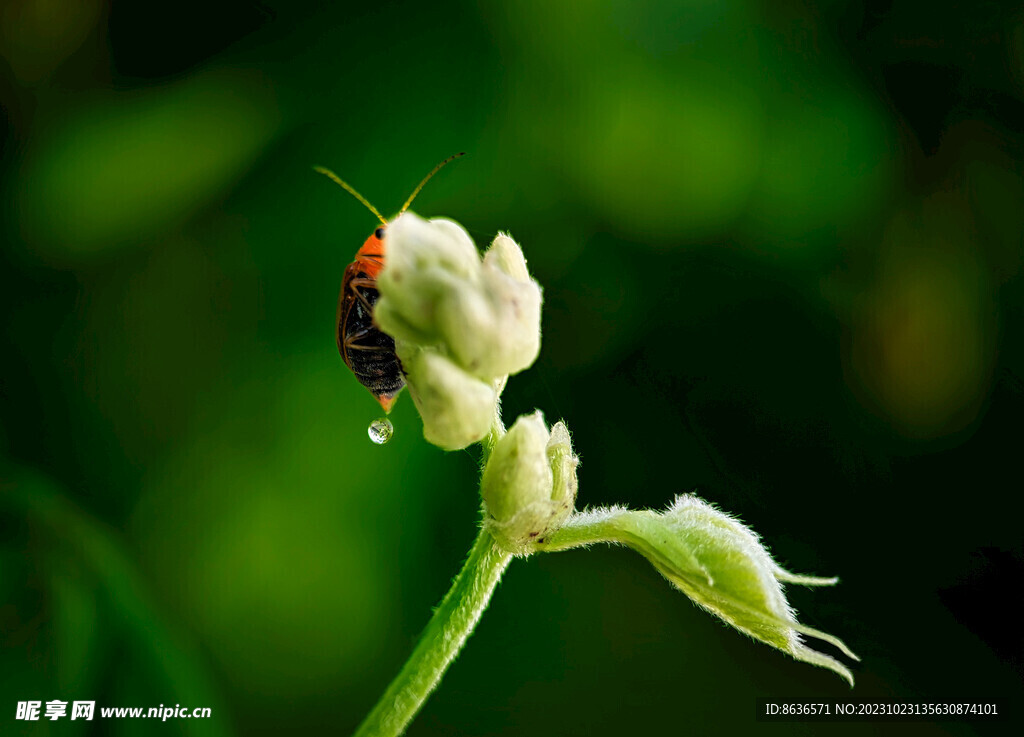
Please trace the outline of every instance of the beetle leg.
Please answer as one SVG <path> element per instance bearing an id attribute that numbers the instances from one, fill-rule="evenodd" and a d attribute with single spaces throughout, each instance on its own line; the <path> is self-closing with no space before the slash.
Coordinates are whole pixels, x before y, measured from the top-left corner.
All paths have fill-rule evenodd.
<path id="1" fill-rule="evenodd" d="M 393 349 L 385 346 L 367 346 L 356 344 L 351 344 L 346 342 L 346 347 L 351 350 L 357 350 L 367 352 L 389 352 L 394 353 Z"/>
<path id="2" fill-rule="evenodd" d="M 372 314 L 373 306 L 368 299 L 357 287 L 362 287 L 375 288 L 376 283 L 373 279 L 355 278 L 350 281 L 350 289 L 355 296 L 364 306 L 368 313 Z"/>
<path id="3" fill-rule="evenodd" d="M 353 343 L 356 341 L 368 336 L 371 330 L 370 328 L 363 328 L 363 329 L 355 333 L 346 336 L 345 340 L 348 342 Z"/>

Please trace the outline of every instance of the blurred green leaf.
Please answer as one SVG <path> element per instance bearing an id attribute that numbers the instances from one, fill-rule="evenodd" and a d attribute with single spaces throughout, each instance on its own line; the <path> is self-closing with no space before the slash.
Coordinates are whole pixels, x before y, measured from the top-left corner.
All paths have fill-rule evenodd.
<path id="1" fill-rule="evenodd" d="M 28 527 L 43 564 L 37 571 L 54 597 L 44 605 L 50 608 L 41 621 L 53 618 L 53 646 L 59 654 L 56 676 L 38 687 L 46 690 L 33 695 L 42 699 L 95 699 L 99 706 L 158 706 L 152 700 L 211 708 L 218 718 L 174 720 L 177 734 L 217 737 L 230 734 L 230 718 L 198 660 L 182 637 L 168 628 L 112 534 L 71 504 L 48 480 L 34 473 L 6 465 L 0 467 L 0 511 L 8 528 Z M 107 640 L 102 646 L 107 659 L 126 652 L 128 658 L 147 667 L 144 674 L 126 664 L 114 664 L 114 674 L 131 673 L 137 684 L 141 677 L 147 684 L 136 702 L 118 700 L 128 696 L 99 681 L 98 671 L 105 670 L 103 661 L 96 658 L 98 623 L 103 621 Z"/>
<path id="2" fill-rule="evenodd" d="M 21 236 L 40 258 L 59 263 L 88 259 L 103 251 L 152 238 L 217 197 L 261 155 L 275 133 L 280 122 L 273 95 L 255 73 L 222 70 L 208 72 L 162 87 L 96 95 L 41 133 L 25 155 L 23 185 L 16 194 Z"/>

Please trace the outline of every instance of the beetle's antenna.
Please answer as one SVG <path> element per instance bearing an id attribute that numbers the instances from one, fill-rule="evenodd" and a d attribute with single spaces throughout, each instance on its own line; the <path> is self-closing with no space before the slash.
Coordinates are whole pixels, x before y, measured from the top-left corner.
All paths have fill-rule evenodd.
<path id="1" fill-rule="evenodd" d="M 465 155 L 465 152 L 460 152 L 450 156 L 438 164 L 417 186 L 399 211 L 399 215 L 405 212 L 422 189 L 427 182 L 445 165 L 455 159 Z"/>
<path id="2" fill-rule="evenodd" d="M 366 207 L 386 226 L 387 222 L 374 206 L 352 187 L 341 179 L 331 171 L 323 167 L 315 166 L 314 170 L 319 173 L 323 174 L 342 187 Z"/>

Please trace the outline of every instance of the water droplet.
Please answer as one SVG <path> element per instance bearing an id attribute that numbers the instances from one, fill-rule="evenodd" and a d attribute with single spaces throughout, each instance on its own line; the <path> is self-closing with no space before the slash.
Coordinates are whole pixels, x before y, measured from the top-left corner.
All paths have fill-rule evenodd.
<path id="1" fill-rule="evenodd" d="M 379 418 L 371 423 L 368 428 L 368 433 L 369 437 L 373 443 L 380 445 L 387 443 L 391 438 L 394 432 L 393 424 L 386 418 Z"/>

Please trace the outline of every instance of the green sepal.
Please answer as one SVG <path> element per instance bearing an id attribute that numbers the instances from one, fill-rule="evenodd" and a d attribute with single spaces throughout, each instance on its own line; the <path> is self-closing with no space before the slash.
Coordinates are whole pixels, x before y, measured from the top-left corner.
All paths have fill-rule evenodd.
<path id="1" fill-rule="evenodd" d="M 830 669 L 854 685 L 853 675 L 847 667 L 834 658 L 806 646 L 801 636 L 806 635 L 828 642 L 854 660 L 860 659 L 838 638 L 799 623 L 783 592 L 782 582 L 810 585 L 833 585 L 838 579 L 791 574 L 775 563 L 754 532 L 740 522 L 693 495 L 680 495 L 665 512 L 632 511 L 619 507 L 597 509 L 574 515 L 548 537 L 541 549 L 552 551 L 569 549 L 601 542 L 625 544 L 643 555 L 676 587 L 698 605 L 737 629 L 804 662 Z"/>

